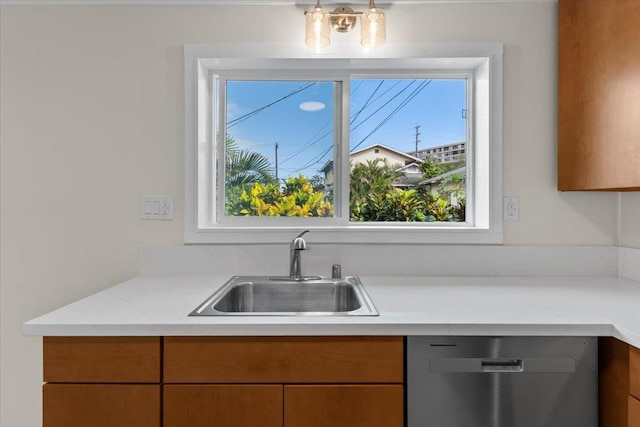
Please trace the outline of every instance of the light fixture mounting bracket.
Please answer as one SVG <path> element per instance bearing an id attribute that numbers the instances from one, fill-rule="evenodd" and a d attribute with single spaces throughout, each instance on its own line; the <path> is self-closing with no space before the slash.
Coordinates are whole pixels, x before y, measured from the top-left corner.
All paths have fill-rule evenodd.
<path id="1" fill-rule="evenodd" d="M 337 8 L 330 12 L 331 18 L 330 18 L 332 27 L 337 31 L 342 33 L 350 31 L 355 27 L 357 22 L 356 17 L 362 13 L 360 12 L 358 13 L 349 7 L 342 6 Z"/>

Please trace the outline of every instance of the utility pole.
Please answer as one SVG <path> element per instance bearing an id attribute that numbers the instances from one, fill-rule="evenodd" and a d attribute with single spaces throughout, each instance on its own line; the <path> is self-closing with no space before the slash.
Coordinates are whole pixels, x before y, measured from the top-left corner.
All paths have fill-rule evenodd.
<path id="1" fill-rule="evenodd" d="M 275 174 L 276 182 L 278 182 L 278 148 L 279 146 L 277 142 L 275 144 Z"/>
<path id="2" fill-rule="evenodd" d="M 420 135 L 419 128 L 422 126 L 420 125 L 416 125 L 415 128 L 415 157 L 418 157 L 418 143 L 420 142 L 419 135 Z"/>

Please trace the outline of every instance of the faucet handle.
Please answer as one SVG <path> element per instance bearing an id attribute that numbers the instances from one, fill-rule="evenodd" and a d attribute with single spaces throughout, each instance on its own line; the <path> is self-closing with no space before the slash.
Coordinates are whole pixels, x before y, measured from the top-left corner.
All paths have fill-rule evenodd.
<path id="1" fill-rule="evenodd" d="M 302 236 L 310 231 L 311 230 L 305 230 L 295 237 L 295 239 L 302 237 Z"/>

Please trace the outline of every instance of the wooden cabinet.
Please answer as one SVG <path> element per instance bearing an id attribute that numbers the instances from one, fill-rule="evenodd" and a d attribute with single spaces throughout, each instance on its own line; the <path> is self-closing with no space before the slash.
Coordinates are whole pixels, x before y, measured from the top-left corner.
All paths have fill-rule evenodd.
<path id="1" fill-rule="evenodd" d="M 630 346 L 629 347 L 629 379 L 630 395 L 628 399 L 628 427 L 640 427 L 640 349 Z"/>
<path id="2" fill-rule="evenodd" d="M 44 337 L 44 346 L 43 426 L 48 427 L 161 427 L 204 426 L 244 427 L 365 427 L 402 427 L 404 423 L 404 337 L 368 337 Z"/>
<path id="3" fill-rule="evenodd" d="M 47 383 L 43 387 L 43 426 L 48 427 L 120 427 L 124 426 L 157 427 L 161 426 L 161 388 L 160 384 L 161 338 L 155 337 L 45 337 L 43 343 L 44 379 Z"/>
<path id="4" fill-rule="evenodd" d="M 629 396 L 628 401 L 628 411 L 629 415 L 628 420 L 628 427 L 640 427 L 640 400 L 639 400 L 632 396 Z"/>
<path id="5" fill-rule="evenodd" d="M 378 427 L 403 426 L 403 389 L 402 385 L 251 385 L 228 385 L 193 384 L 189 385 L 164 385 L 163 427 L 209 427 L 214 425 L 228 427 L 338 427 Z"/>
<path id="6" fill-rule="evenodd" d="M 640 427 L 640 388 L 640 350 L 614 338 L 600 338 L 599 347 L 599 396 L 600 404 L 599 411 L 600 427 Z"/>
<path id="7" fill-rule="evenodd" d="M 212 426 L 239 427 L 259 426 L 264 427 L 283 427 L 283 385 L 164 385 L 163 427 L 208 427 Z"/>
<path id="8" fill-rule="evenodd" d="M 76 383 L 159 383 L 161 372 L 161 337 L 44 337 L 43 344 L 44 382 Z"/>
<path id="9" fill-rule="evenodd" d="M 164 341 L 164 383 L 373 383 L 403 383 L 403 337 L 166 337 Z"/>
<path id="10" fill-rule="evenodd" d="M 80 384 L 44 384 L 43 389 L 43 426 L 48 427 L 120 427 L 124 426 L 147 427 L 160 427 L 160 385 Z"/>
<path id="11" fill-rule="evenodd" d="M 640 399 L 640 349 L 630 346 L 629 347 L 629 371 L 630 393 L 633 396 L 638 399 Z"/>
<path id="12" fill-rule="evenodd" d="M 232 427 L 271 426 L 300 427 L 378 427 L 402 427 L 404 423 L 404 346 L 402 337 L 166 337 L 164 344 L 164 427 L 172 427 L 180 425 L 206 426 L 201 417 L 218 416 L 223 418 L 219 425 Z M 258 424 L 248 416 L 247 411 L 260 412 Z"/>
<path id="13" fill-rule="evenodd" d="M 640 190 L 640 42 L 640 0 L 559 0 L 558 63 L 558 189 L 562 191 L 579 190 Z"/>
<path id="14" fill-rule="evenodd" d="M 284 427 L 378 427 L 403 426 L 403 385 L 285 385 L 284 390 Z"/>

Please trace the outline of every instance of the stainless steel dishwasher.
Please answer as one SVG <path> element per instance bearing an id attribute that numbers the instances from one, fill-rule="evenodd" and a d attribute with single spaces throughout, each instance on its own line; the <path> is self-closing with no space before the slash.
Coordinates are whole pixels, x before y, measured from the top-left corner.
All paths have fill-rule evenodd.
<path id="1" fill-rule="evenodd" d="M 597 427 L 597 337 L 465 337 L 409 336 L 407 342 L 407 427 Z"/>

